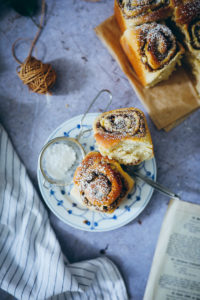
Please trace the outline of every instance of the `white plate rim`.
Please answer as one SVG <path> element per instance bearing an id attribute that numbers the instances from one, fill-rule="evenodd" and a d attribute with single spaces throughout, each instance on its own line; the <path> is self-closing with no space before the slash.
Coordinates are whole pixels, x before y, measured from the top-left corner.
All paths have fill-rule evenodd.
<path id="1" fill-rule="evenodd" d="M 101 229 L 99 230 L 96 226 L 95 230 L 92 230 L 88 227 L 79 226 L 79 225 L 72 223 L 68 220 L 65 219 L 52 207 L 51 202 L 46 199 L 46 196 L 43 191 L 43 188 L 41 176 L 42 175 L 39 166 L 39 161 L 38 159 L 37 170 L 37 178 L 40 191 L 45 202 L 49 209 L 62 221 L 66 224 L 72 227 L 83 231 L 92 232 L 103 232 L 115 230 L 122 227 L 135 220 L 145 208 L 148 204 L 151 199 L 152 195 L 154 191 L 154 188 L 151 188 L 147 197 L 146 196 L 146 200 L 137 212 L 133 215 L 128 218 L 123 222 L 112 227 Z M 63 128 L 67 123 L 76 121 L 76 119 L 80 121 L 81 117 L 82 118 L 83 114 L 81 114 L 67 120 L 60 124 L 49 136 L 46 140 L 44 144 L 45 144 L 50 140 L 55 137 L 56 137 L 57 132 Z M 154 179 L 156 182 L 157 174 L 157 167 L 155 157 L 152 160 L 153 165 L 154 169 Z M 86 117 L 86 119 L 88 115 L 96 117 L 100 113 L 88 113 Z"/>

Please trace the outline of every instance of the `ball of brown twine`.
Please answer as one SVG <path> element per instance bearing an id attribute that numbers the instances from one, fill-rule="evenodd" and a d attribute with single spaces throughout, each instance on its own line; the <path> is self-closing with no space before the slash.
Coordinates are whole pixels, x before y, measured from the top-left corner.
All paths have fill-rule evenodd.
<path id="1" fill-rule="evenodd" d="M 45 0 L 42 0 L 42 9 L 40 23 L 39 28 L 37 32 L 33 41 L 32 41 L 30 50 L 28 56 L 24 62 L 23 63 L 16 57 L 15 53 L 15 49 L 16 43 L 20 40 L 25 40 L 20 38 L 16 40 L 13 44 L 12 48 L 12 52 L 13 56 L 18 63 L 20 64 L 19 69 L 17 73 L 19 77 L 23 82 L 26 85 L 28 85 L 29 89 L 33 91 L 34 92 L 41 94 L 51 94 L 49 90 L 54 84 L 56 80 L 56 73 L 52 68 L 51 64 L 46 64 L 32 56 L 32 52 L 38 39 L 43 28 L 44 19 L 45 13 Z"/>
<path id="2" fill-rule="evenodd" d="M 29 56 L 21 65 L 19 68 L 18 74 L 19 78 L 23 81 L 24 84 L 28 86 L 31 91 L 41 94 L 47 94 L 47 93 L 51 94 L 49 91 L 50 89 L 54 84 L 56 80 L 56 72 L 55 72 L 50 64 L 46 64 L 44 63 L 32 56 Z"/>

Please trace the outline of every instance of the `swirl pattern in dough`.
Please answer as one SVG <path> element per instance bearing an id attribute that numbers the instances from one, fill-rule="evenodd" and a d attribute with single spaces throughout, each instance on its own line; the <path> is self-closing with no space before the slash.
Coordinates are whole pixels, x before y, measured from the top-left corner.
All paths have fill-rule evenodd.
<path id="1" fill-rule="evenodd" d="M 106 112 L 97 117 L 93 125 L 94 135 L 99 150 L 101 154 L 117 161 L 122 164 L 129 165 L 136 165 L 145 160 L 153 157 L 153 147 L 151 137 L 145 117 L 142 111 L 136 108 L 125 108 L 121 109 L 117 109 L 109 112 Z"/>
<path id="2" fill-rule="evenodd" d="M 142 113 L 136 109 L 134 110 L 129 109 L 125 110 L 120 110 L 121 109 L 102 115 L 102 116 L 98 121 L 95 126 L 100 134 L 104 134 L 107 138 L 111 139 L 114 138 L 114 139 L 124 137 L 133 137 L 135 136 L 140 137 L 145 136 L 145 126 L 144 117 Z"/>
<path id="3" fill-rule="evenodd" d="M 195 59 L 200 60 L 200 6 L 200 0 L 193 0 L 191 1 L 183 1 L 183 3 L 179 5 L 175 8 L 174 16 L 174 20 L 176 24 L 179 29 L 183 34 L 184 35 L 182 39 L 185 45 L 187 50 L 192 54 L 192 59 L 195 60 Z M 189 55 L 188 53 L 187 56 Z"/>
<path id="4" fill-rule="evenodd" d="M 200 50 L 200 19 L 196 20 L 195 20 L 191 22 L 188 26 L 188 30 L 190 41 L 190 43 L 193 48 L 193 49 Z"/>
<path id="5" fill-rule="evenodd" d="M 140 25 L 147 22 L 152 22 L 157 21 L 161 19 L 166 19 L 172 12 L 172 7 L 171 0 L 120 0 L 116 0 L 115 7 L 115 14 L 120 25 L 121 24 L 123 23 L 122 30 L 125 29 L 129 28 L 131 26 Z"/>
<path id="6" fill-rule="evenodd" d="M 175 37 L 171 31 L 167 26 L 154 23 L 150 24 L 146 24 L 142 25 L 139 36 L 140 42 L 140 51 L 143 63 L 151 70 L 156 70 L 162 67 L 170 62 L 172 58 L 176 55 L 178 47 Z"/>
<path id="7" fill-rule="evenodd" d="M 124 0 L 126 1 L 122 1 L 123 10 L 126 16 L 129 17 L 136 17 L 140 15 L 148 14 L 153 13 L 151 12 L 161 9 L 159 8 L 169 7 L 169 0 L 140 0 Z"/>
<path id="8" fill-rule="evenodd" d="M 74 185 L 78 188 L 80 195 L 82 203 L 88 207 L 99 211 L 106 212 L 111 212 L 117 207 L 127 194 L 133 186 L 133 181 L 128 174 L 123 171 L 118 163 L 114 161 L 104 157 L 98 152 L 90 152 L 84 159 L 81 164 L 77 169 L 74 176 Z"/>

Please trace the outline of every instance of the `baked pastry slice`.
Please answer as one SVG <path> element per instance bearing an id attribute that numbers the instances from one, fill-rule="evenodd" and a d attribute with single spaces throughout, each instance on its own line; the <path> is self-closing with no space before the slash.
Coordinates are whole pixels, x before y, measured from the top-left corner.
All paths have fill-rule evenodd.
<path id="1" fill-rule="evenodd" d="M 184 42 L 188 49 L 196 59 L 200 60 L 200 0 L 189 0 L 191 1 L 186 0 L 188 1 L 183 1 L 183 3 L 178 5 L 177 6 L 174 11 L 174 20 L 176 24 L 181 31 L 185 38 Z"/>
<path id="2" fill-rule="evenodd" d="M 132 189 L 134 185 L 134 181 L 127 173 L 123 171 L 120 165 L 115 161 L 102 156 L 99 152 L 89 152 L 83 160 L 81 164 L 75 172 L 73 182 L 74 180 L 74 186 L 71 193 L 80 203 L 86 206 L 90 209 L 100 211 L 100 212 L 111 213 L 115 210 L 126 197 Z"/>
<path id="3" fill-rule="evenodd" d="M 192 73 L 194 77 L 196 90 L 200 95 L 200 0 L 182 0 L 182 4 L 177 5 L 174 12 L 174 20 L 177 26 L 182 34 L 182 39 L 186 47 L 185 61 Z"/>
<path id="4" fill-rule="evenodd" d="M 136 165 L 140 163 L 153 157 L 153 146 L 151 137 L 146 120 L 144 113 L 140 110 L 136 108 L 125 108 L 121 109 L 117 109 L 112 111 L 106 112 L 97 117 L 93 125 L 94 135 L 98 148 L 101 154 L 110 158 L 117 160 L 120 164 L 129 165 Z"/>
<path id="5" fill-rule="evenodd" d="M 175 65 L 180 64 L 180 60 L 184 52 L 184 48 L 177 42 L 175 37 L 170 29 L 165 25 L 154 23 L 147 24 L 141 25 L 131 29 L 127 29 L 122 36 L 120 41 L 124 51 L 133 67 L 140 81 L 144 87 L 151 87 L 163 80 L 166 80 L 175 69 Z"/>
<path id="6" fill-rule="evenodd" d="M 188 68 L 189 71 L 193 71 L 192 72 L 194 83 L 196 90 L 200 96 L 200 60 L 198 59 L 192 54 L 188 51 L 186 51 L 186 54 L 184 60 L 185 63 Z"/>
<path id="7" fill-rule="evenodd" d="M 126 29 L 136 25 L 140 25 L 144 23 L 152 22 L 165 19 L 169 17 L 172 13 L 173 2 L 174 0 L 115 0 L 114 7 L 114 11 L 116 19 L 122 31 L 126 30 Z"/>

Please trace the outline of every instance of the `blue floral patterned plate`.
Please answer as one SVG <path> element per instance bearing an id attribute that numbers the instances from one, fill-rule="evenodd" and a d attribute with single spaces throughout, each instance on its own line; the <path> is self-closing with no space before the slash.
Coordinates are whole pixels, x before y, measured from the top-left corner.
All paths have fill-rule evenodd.
<path id="1" fill-rule="evenodd" d="M 51 185 L 44 187 L 44 179 L 38 165 L 38 169 L 37 172 L 39 187 L 43 197 L 47 205 L 56 216 L 65 223 L 75 228 L 87 231 L 98 232 L 108 231 L 116 229 L 128 223 L 136 218 L 144 209 L 148 203 L 153 193 L 153 189 L 139 179 L 135 178 L 135 187 L 131 194 L 128 195 L 127 199 L 120 204 L 119 208 L 115 210 L 112 214 L 101 213 L 92 211 L 80 205 L 76 201 L 71 195 L 71 190 L 74 184 L 64 187 L 59 187 Z M 65 122 L 61 125 L 49 136 L 48 141 L 59 136 L 76 137 L 80 130 L 80 122 L 82 115 L 80 115 Z M 137 171 L 155 180 L 156 180 L 156 165 L 155 158 L 153 158 L 140 164 Z M 86 153 L 95 149 L 95 142 L 92 131 L 85 133 L 81 138 L 80 141 L 84 148 Z M 83 127 L 87 129 L 91 128 L 94 120 L 98 114 L 96 113 L 91 113 L 86 116 Z"/>

